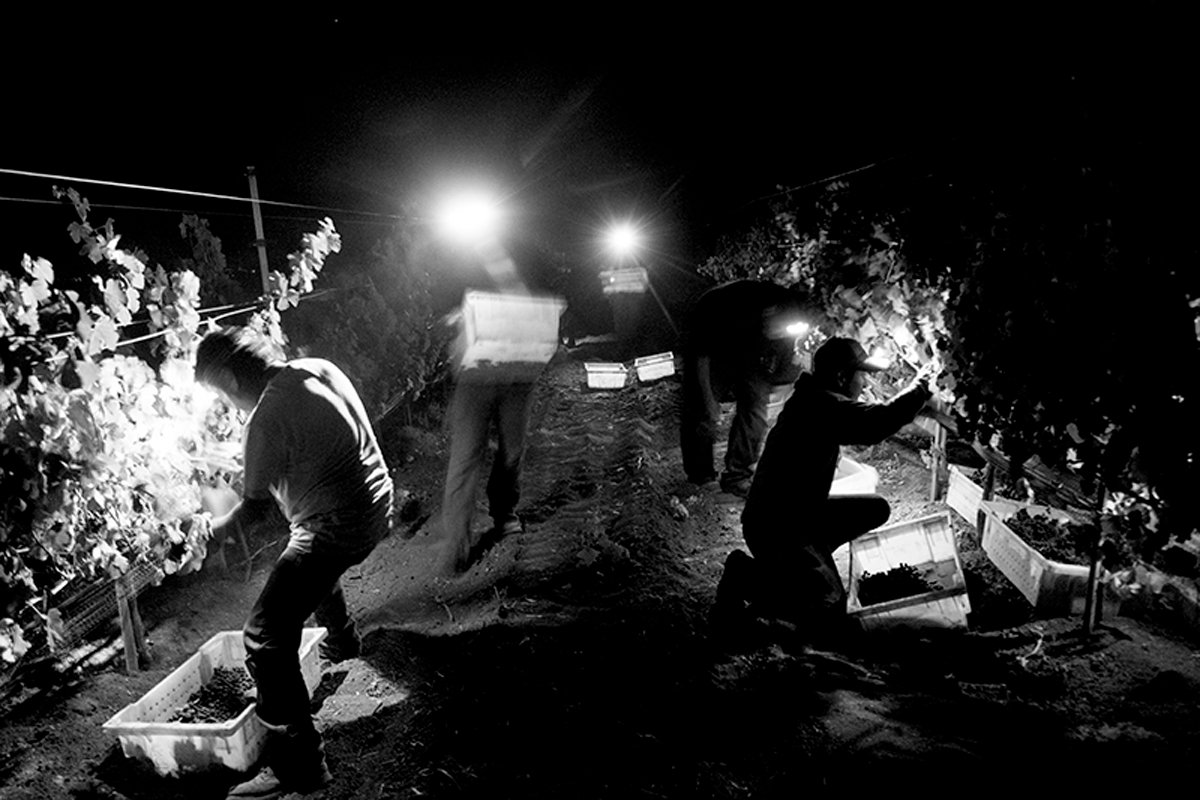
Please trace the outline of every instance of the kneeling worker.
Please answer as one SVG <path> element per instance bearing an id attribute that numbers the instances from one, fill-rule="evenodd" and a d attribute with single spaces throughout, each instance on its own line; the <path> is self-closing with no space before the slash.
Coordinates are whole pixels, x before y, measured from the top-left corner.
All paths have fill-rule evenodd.
<path id="1" fill-rule="evenodd" d="M 860 401 L 866 373 L 885 369 L 884 364 L 868 358 L 861 345 L 850 338 L 830 338 L 813 355 L 813 372 L 802 374 L 766 441 L 742 515 L 743 536 L 752 556 L 738 549 L 727 558 L 712 619 L 719 632 L 735 632 L 731 627 L 759 616 L 781 619 L 797 625 L 805 636 L 822 636 L 844 622 L 846 594 L 831 555 L 837 547 L 885 523 L 891 514 L 888 501 L 878 494 L 829 496 L 842 444 L 863 445 L 879 443 L 913 420 L 930 403 L 929 372 L 923 369 L 910 386 L 885 403 L 871 403 Z"/>

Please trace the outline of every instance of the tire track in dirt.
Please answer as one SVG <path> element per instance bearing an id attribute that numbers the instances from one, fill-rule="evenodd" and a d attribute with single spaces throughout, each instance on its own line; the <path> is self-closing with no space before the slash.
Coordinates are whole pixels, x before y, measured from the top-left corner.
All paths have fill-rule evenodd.
<path id="1" fill-rule="evenodd" d="M 629 570 L 647 559 L 658 558 L 663 524 L 673 526 L 659 476 L 663 454 L 674 442 L 676 426 L 677 383 L 670 381 L 647 384 L 635 383 L 618 390 L 586 390 L 586 376 L 581 363 L 566 363 L 546 384 L 549 399 L 532 419 L 523 488 L 527 500 L 521 511 L 528 524 L 513 578 L 518 586 L 529 589 L 553 575 L 568 575 L 582 570 L 601 580 Z"/>
<path id="2" fill-rule="evenodd" d="M 634 572 L 660 578 L 670 545 L 681 537 L 663 486 L 671 447 L 677 447 L 678 382 L 667 379 L 651 384 L 633 384 L 619 390 L 588 390 L 583 362 L 560 358 L 551 363 L 534 392 L 522 474 L 522 502 L 518 509 L 525 523 L 525 531 L 505 538 L 464 574 L 450 579 L 435 577 L 433 566 L 439 557 L 437 511 L 424 534 L 407 541 L 394 536 L 383 542 L 361 570 L 364 592 L 357 600 L 366 608 L 359 618 L 365 628 L 388 627 L 458 630 L 475 627 L 515 609 L 507 595 L 535 595 L 549 603 L 573 608 L 612 603 L 614 599 L 646 588 L 629 579 Z M 545 616 L 545 602 L 536 610 Z"/>

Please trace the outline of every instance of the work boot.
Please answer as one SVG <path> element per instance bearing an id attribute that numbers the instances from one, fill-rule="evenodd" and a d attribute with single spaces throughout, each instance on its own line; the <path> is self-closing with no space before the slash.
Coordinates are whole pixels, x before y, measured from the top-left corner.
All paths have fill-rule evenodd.
<path id="1" fill-rule="evenodd" d="M 522 520 L 515 514 L 511 514 L 495 521 L 490 533 L 496 539 L 523 532 L 524 528 Z"/>
<path id="2" fill-rule="evenodd" d="M 712 635 L 717 642 L 723 645 L 736 644 L 747 634 L 755 618 L 749 611 L 754 584 L 755 562 L 749 554 L 739 549 L 730 553 L 726 560 L 721 578 L 718 585 L 714 605 L 710 613 L 709 622 Z"/>
<path id="3" fill-rule="evenodd" d="M 501 542 L 506 537 L 524 532 L 523 522 L 515 514 L 495 520 L 493 526 L 485 532 L 470 550 L 466 560 L 458 564 L 458 571 L 464 572 L 483 558 L 487 553 Z"/>
<path id="4" fill-rule="evenodd" d="M 730 479 L 723 477 L 720 481 L 720 487 L 723 492 L 734 495 L 741 498 L 746 498 L 749 493 L 752 481 L 752 478 Z"/>
<path id="5" fill-rule="evenodd" d="M 328 636 L 322 640 L 318 647 L 319 657 L 332 664 L 337 664 L 349 659 L 356 658 L 361 654 L 361 641 L 355 629 L 351 629 L 336 640 Z"/>
<path id="6" fill-rule="evenodd" d="M 279 778 L 271 767 L 264 767 L 250 780 L 233 787 L 227 796 L 227 800 L 276 800 L 291 796 L 306 796 L 327 787 L 333 778 L 326 768 L 323 779 L 305 784 L 298 784 L 285 782 Z"/>
<path id="7" fill-rule="evenodd" d="M 266 731 L 262 760 L 263 768 L 251 779 L 233 787 L 227 795 L 227 800 L 277 800 L 291 794 L 306 795 L 327 787 L 333 780 L 326 764 L 322 739 L 310 719 L 305 722 L 288 725 L 274 725 L 259 719 Z"/>
<path id="8" fill-rule="evenodd" d="M 717 588 L 716 599 L 717 605 L 744 607 L 750 598 L 751 588 L 754 584 L 755 563 L 753 558 L 743 550 L 735 549 L 726 558 L 722 575 Z"/>

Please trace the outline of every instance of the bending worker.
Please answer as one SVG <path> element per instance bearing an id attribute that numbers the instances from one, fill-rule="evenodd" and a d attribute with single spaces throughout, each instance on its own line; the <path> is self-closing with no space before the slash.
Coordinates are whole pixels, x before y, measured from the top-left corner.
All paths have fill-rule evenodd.
<path id="1" fill-rule="evenodd" d="M 785 620 L 799 626 L 803 633 L 820 636 L 845 623 L 845 590 L 831 556 L 835 548 L 887 522 L 891 512 L 887 500 L 878 494 L 829 496 L 842 444 L 865 445 L 879 443 L 913 420 L 930 403 L 929 372 L 921 371 L 910 386 L 885 403 L 868 403 L 860 400 L 866 373 L 883 370 L 885 365 L 868 358 L 860 343 L 848 338 L 831 338 L 814 353 L 812 372 L 801 375 L 768 438 L 742 516 L 743 535 L 751 556 L 738 549 L 729 555 L 717 593 L 714 622 L 718 627 L 765 617 Z"/>
<path id="2" fill-rule="evenodd" d="M 320 654 L 334 662 L 359 655 L 360 639 L 346 604 L 339 578 L 348 568 L 362 561 L 386 534 L 394 487 L 370 422 L 358 394 L 344 373 L 325 359 L 305 358 L 284 362 L 274 356 L 268 341 L 247 329 L 221 329 L 207 334 L 197 346 L 195 378 L 218 391 L 234 406 L 245 412 L 243 498 L 229 513 L 213 522 L 212 536 L 219 545 L 234 525 L 252 529 L 269 523 L 276 503 L 290 526 L 289 542 L 273 566 L 244 626 L 246 662 L 257 688 L 256 712 L 266 730 L 260 774 L 230 790 L 229 798 L 272 798 L 318 790 L 330 782 L 322 740 L 309 713 L 310 698 L 300 668 L 299 655 L 303 626 L 311 614 L 329 632 Z"/>
<path id="3" fill-rule="evenodd" d="M 795 325 L 800 324 L 805 301 L 796 289 L 765 281 L 739 280 L 715 286 L 702 294 L 689 313 L 684 350 L 685 365 L 681 422 L 681 445 L 684 470 L 690 483 L 705 484 L 717 479 L 713 461 L 721 401 L 736 401 L 720 485 L 724 491 L 746 497 L 768 426 L 767 411 L 772 387 L 792 384 L 801 369 L 795 347 L 797 336 Z"/>

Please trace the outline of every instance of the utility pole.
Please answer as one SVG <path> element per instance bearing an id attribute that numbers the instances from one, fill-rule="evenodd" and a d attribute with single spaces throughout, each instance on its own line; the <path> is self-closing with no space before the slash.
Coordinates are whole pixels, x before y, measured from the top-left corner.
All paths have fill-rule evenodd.
<path id="1" fill-rule="evenodd" d="M 260 271 L 264 296 L 269 293 L 268 263 L 265 244 L 265 239 L 258 195 L 256 178 L 253 166 L 248 166 L 246 172 L 249 182 L 256 239 L 255 244 L 258 251 Z"/>

